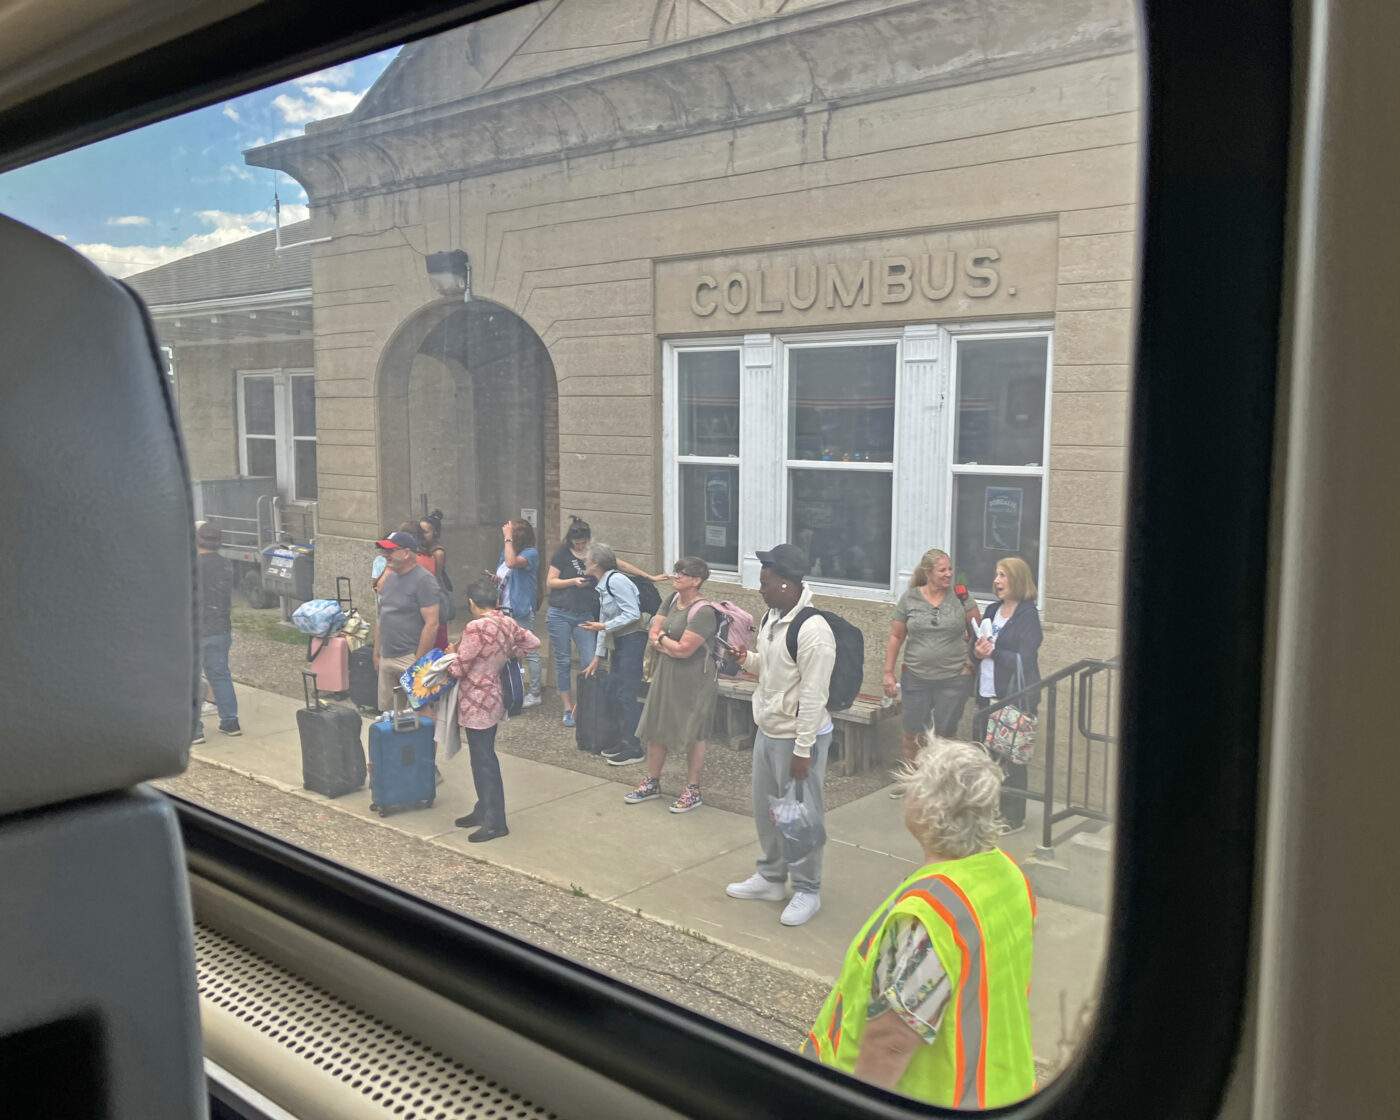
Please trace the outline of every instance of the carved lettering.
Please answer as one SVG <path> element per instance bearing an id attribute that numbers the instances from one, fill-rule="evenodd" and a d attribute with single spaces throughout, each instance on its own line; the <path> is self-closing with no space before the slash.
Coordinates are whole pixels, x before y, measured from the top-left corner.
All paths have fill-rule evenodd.
<path id="1" fill-rule="evenodd" d="M 779 298 L 770 301 L 765 298 L 766 294 L 765 288 L 768 280 L 768 274 L 766 270 L 760 270 L 757 275 L 754 310 L 760 313 L 782 312 L 784 305 L 783 299 Z"/>
<path id="2" fill-rule="evenodd" d="M 858 298 L 864 306 L 869 306 L 871 299 L 871 287 L 872 261 L 866 258 L 860 262 L 853 286 L 848 287 L 839 265 L 835 263 L 824 266 L 825 292 L 825 304 L 827 308 L 834 308 L 838 300 L 843 307 L 848 308 L 853 307 Z"/>
<path id="3" fill-rule="evenodd" d="M 706 317 L 713 314 L 717 309 L 718 303 L 712 298 L 706 302 L 702 302 L 702 295 L 706 290 L 713 291 L 718 289 L 718 283 L 712 275 L 702 275 L 697 281 L 691 297 L 691 308 L 694 314 L 700 317 Z"/>
<path id="4" fill-rule="evenodd" d="M 794 266 L 788 268 L 788 296 L 792 307 L 797 310 L 807 310 L 813 306 L 818 296 L 818 270 L 816 265 L 803 266 L 801 271 L 805 275 L 807 292 L 799 294 L 798 268 Z"/>
<path id="5" fill-rule="evenodd" d="M 881 261 L 881 303 L 903 303 L 910 299 L 913 293 L 912 262 L 910 258 L 901 256 L 885 258 Z"/>
<path id="6" fill-rule="evenodd" d="M 730 316 L 752 313 L 771 315 L 786 311 L 803 312 L 815 307 L 819 298 L 827 310 L 905 304 L 916 298 L 930 302 L 944 301 L 958 288 L 965 297 L 984 299 L 1001 291 L 1000 250 L 989 245 L 973 250 L 934 249 L 922 253 L 788 266 L 784 277 L 779 269 L 736 270 L 718 276 L 709 274 L 698 275 L 690 294 L 690 309 L 697 318 L 709 318 L 721 308 Z"/>
<path id="7" fill-rule="evenodd" d="M 927 299 L 937 301 L 945 298 L 953 291 L 956 275 L 956 253 L 948 249 L 920 255 L 919 291 Z M 940 269 L 939 281 L 934 281 L 936 263 Z"/>
<path id="8" fill-rule="evenodd" d="M 724 308 L 728 313 L 736 315 L 740 314 L 747 308 L 749 291 L 747 276 L 739 271 L 726 275 L 722 287 L 722 300 Z M 736 290 L 738 294 L 736 299 L 734 294 Z"/>
<path id="9" fill-rule="evenodd" d="M 970 253 L 965 264 L 965 270 L 970 282 L 964 286 L 964 291 L 967 296 L 975 298 L 985 298 L 995 294 L 999 284 L 999 273 L 993 268 L 989 267 L 990 262 L 998 261 L 1001 255 L 997 249 L 988 247 Z"/>

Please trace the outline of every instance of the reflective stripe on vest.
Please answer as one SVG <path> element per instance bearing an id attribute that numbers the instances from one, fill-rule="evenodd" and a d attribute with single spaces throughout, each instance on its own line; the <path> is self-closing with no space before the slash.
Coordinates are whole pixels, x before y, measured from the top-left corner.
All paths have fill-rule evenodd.
<path id="1" fill-rule="evenodd" d="M 1018 867 L 1000 851 L 919 870 L 897 889 L 853 940 L 841 976 L 803 1046 L 803 1053 L 848 1071 L 854 1070 L 876 963 L 873 953 L 892 918 L 910 914 L 925 926 L 953 987 L 934 1042 L 920 1047 L 900 1083 L 901 1090 L 922 1100 L 963 1108 L 990 1108 L 1029 1096 L 1034 1088 L 1034 1067 L 1030 1049 L 1028 1011 L 1024 1003 L 1030 973 L 1030 928 L 1035 908 L 1034 897 Z M 995 962 L 989 963 L 983 920 L 990 915 L 999 941 Z"/>

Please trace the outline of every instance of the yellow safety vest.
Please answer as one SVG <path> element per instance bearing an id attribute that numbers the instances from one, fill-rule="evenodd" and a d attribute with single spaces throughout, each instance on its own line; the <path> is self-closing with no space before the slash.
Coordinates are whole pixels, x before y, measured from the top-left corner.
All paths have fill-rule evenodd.
<path id="1" fill-rule="evenodd" d="M 826 1001 L 803 1047 L 803 1053 L 848 1072 L 853 1072 L 865 1026 L 878 950 L 888 923 L 898 915 L 913 915 L 923 924 L 950 982 L 951 994 L 933 1043 L 919 1046 L 895 1089 L 916 1100 L 962 1109 L 987 1109 L 1028 1098 L 1036 1090 L 1028 1008 L 1035 901 L 1028 882 L 1013 860 L 998 848 L 972 856 L 922 867 L 903 882 L 861 930 L 849 948 L 841 976 Z"/>

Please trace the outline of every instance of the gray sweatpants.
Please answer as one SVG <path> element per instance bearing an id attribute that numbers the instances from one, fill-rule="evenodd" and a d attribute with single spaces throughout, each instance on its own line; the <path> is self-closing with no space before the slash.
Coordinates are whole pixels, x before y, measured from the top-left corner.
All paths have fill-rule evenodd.
<path id="1" fill-rule="evenodd" d="M 794 890 L 819 892 L 821 887 L 823 848 L 819 847 L 795 864 L 788 865 L 783 858 L 782 835 L 770 816 L 769 796 L 780 796 L 791 779 L 789 768 L 796 739 L 775 739 L 758 730 L 755 738 L 752 767 L 752 807 L 761 851 L 756 870 L 767 880 L 783 883 L 790 874 Z M 817 737 L 811 751 L 811 767 L 804 791 L 804 799 L 811 804 L 824 823 L 823 793 L 825 768 L 832 736 L 828 732 Z"/>

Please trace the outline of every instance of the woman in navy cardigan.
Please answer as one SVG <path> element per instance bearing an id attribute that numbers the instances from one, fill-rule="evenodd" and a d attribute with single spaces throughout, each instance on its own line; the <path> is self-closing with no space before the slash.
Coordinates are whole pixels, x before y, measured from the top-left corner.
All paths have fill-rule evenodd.
<path id="1" fill-rule="evenodd" d="M 1001 606 L 987 612 L 985 619 L 991 626 L 994 636 L 979 638 L 973 648 L 973 656 L 979 663 L 976 684 L 979 709 L 1018 691 L 1017 672 L 1019 659 L 1022 687 L 1037 683 L 1040 679 L 1037 654 L 1043 635 L 1035 600 L 1037 591 L 1028 565 L 1018 557 L 1009 557 L 998 562 L 993 587 Z M 1001 798 L 1000 809 L 1008 833 L 1024 829 L 1026 807 L 1025 798 L 1005 792 Z M 1003 790 L 1026 790 L 1028 766 L 998 759 L 1004 773 Z M 1017 707 L 1032 713 L 1038 710 L 1039 693 L 1035 692 L 1017 701 Z M 974 740 L 984 743 L 988 721 L 985 716 L 977 716 L 974 723 Z"/>

